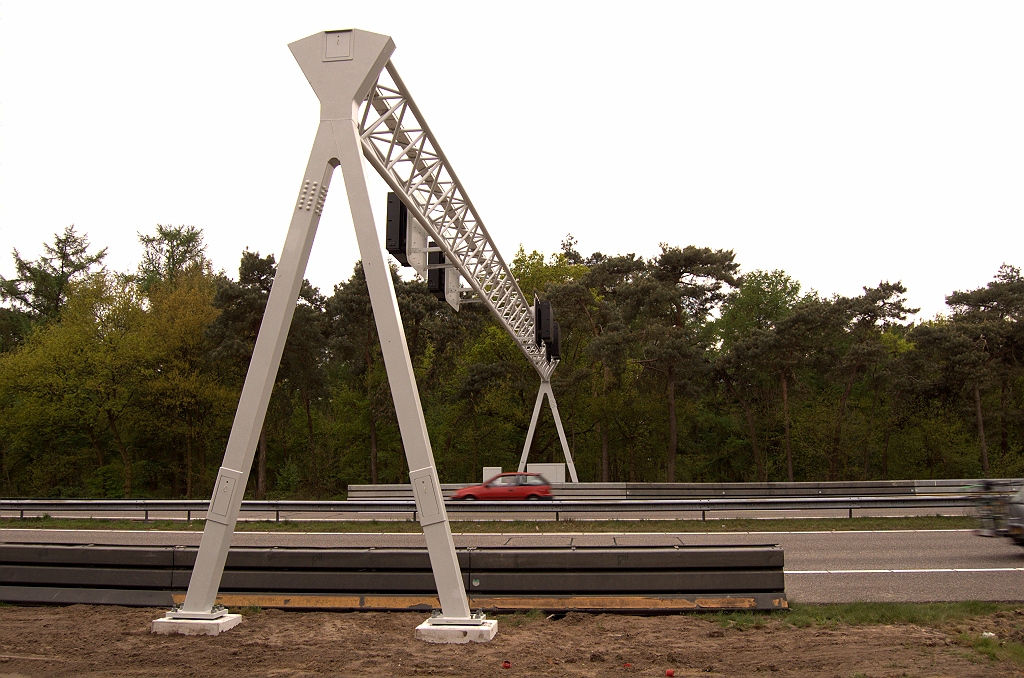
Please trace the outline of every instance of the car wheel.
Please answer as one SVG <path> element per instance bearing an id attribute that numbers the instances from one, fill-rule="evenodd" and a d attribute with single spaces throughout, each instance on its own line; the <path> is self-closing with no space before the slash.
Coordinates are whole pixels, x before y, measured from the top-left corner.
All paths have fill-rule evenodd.
<path id="1" fill-rule="evenodd" d="M 530 495 L 527 499 L 530 501 L 537 501 L 541 498 L 537 495 Z"/>
<path id="2" fill-rule="evenodd" d="M 463 497 L 463 501 L 475 501 L 476 497 L 472 495 L 468 495 Z"/>

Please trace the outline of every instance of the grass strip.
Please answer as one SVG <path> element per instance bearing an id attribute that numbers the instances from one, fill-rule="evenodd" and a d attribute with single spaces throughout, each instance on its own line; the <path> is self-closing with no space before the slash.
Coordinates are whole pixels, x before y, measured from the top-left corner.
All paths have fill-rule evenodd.
<path id="1" fill-rule="evenodd" d="M 1024 644 L 1010 640 L 1001 641 L 996 638 L 988 638 L 970 634 L 962 634 L 956 639 L 959 645 L 968 647 L 994 661 L 1005 660 L 1024 667 Z"/>
<path id="2" fill-rule="evenodd" d="M 909 624 L 932 627 L 1006 611 L 1012 611 L 1024 607 L 1020 604 L 979 601 L 921 603 L 888 603 L 803 604 L 791 601 L 789 611 L 774 611 L 769 613 L 796 627 L 850 625 L 876 625 Z M 714 613 L 715 620 L 727 626 L 749 624 L 758 616 L 748 611 Z"/>
<path id="3" fill-rule="evenodd" d="M 787 532 L 969 529 L 976 526 L 976 520 L 968 516 L 915 516 L 909 517 L 802 518 L 776 519 L 668 520 L 538 521 L 450 521 L 453 533 L 618 533 Z M 0 518 L 0 528 L 56 529 L 79 530 L 153 530 L 202 531 L 206 521 L 119 519 L 76 518 L 56 518 L 46 516 L 27 518 Z M 299 521 L 239 521 L 235 531 L 338 533 L 421 533 L 421 526 L 415 521 L 335 521 L 331 520 Z"/>
<path id="4" fill-rule="evenodd" d="M 912 624 L 917 626 L 935 628 L 953 635 L 955 645 L 974 652 L 990 661 L 1006 661 L 1024 667 L 1024 644 L 1016 640 L 1024 630 L 1024 615 L 1024 604 L 977 601 L 922 603 L 857 603 L 818 605 L 802 604 L 790 601 L 790 609 L 786 611 L 758 612 L 741 611 L 706 613 L 706 617 L 723 627 L 743 630 L 764 628 L 771 619 L 793 627 L 802 628 L 813 626 L 833 628 L 843 625 L 855 626 Z M 1013 611 L 1021 621 L 1012 623 L 1013 632 L 1007 637 L 1005 626 L 995 637 L 985 637 L 976 626 L 984 627 L 995 621 L 992 616 Z M 973 631 L 963 632 L 963 625 L 970 625 Z"/>

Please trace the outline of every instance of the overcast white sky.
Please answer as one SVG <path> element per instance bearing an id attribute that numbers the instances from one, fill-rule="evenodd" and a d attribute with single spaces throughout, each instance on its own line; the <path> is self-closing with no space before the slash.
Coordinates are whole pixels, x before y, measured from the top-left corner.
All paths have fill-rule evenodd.
<path id="1" fill-rule="evenodd" d="M 12 275 L 11 248 L 33 259 L 53 234 L 72 223 L 97 246 L 109 246 L 108 266 L 132 270 L 140 257 L 137 235 L 161 223 L 202 227 L 215 265 L 235 276 L 242 248 L 279 253 L 318 121 L 318 103 L 286 44 L 321 30 L 355 27 L 391 35 L 398 47 L 392 59 L 508 261 L 520 245 L 551 254 L 571 231 L 583 252 L 656 254 L 659 242 L 733 248 L 744 270 L 779 268 L 823 294 L 853 294 L 884 279 L 902 279 L 925 318 L 942 310 L 949 291 L 983 286 L 1003 262 L 1024 265 L 1024 2 L 1006 2 L 471 2 L 79 2 L 4 2 L 0 7 L 0 275 Z M 328 200 L 306 276 L 325 291 L 349 276 L 358 255 L 344 194 L 336 188 Z M 380 180 L 373 186 L 380 225 L 387 187 Z"/>

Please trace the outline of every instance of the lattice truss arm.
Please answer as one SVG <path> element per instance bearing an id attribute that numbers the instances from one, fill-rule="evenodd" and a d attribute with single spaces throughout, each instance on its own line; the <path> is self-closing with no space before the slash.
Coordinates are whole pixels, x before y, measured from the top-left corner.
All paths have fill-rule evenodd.
<path id="1" fill-rule="evenodd" d="M 361 107 L 359 129 L 365 156 L 395 192 L 404 197 L 407 208 L 468 283 L 480 301 L 486 305 L 512 337 L 543 379 L 549 379 L 557 363 L 546 359 L 545 349 L 535 344 L 533 313 L 514 277 L 495 246 L 477 212 L 424 120 L 390 60 Z"/>

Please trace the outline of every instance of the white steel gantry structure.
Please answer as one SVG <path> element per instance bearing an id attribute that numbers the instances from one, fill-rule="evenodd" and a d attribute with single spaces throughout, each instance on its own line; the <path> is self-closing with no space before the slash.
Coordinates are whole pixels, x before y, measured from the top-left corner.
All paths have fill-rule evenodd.
<path id="1" fill-rule="evenodd" d="M 217 633 L 240 621 L 215 603 L 225 563 L 308 259 L 334 169 L 341 168 L 409 469 L 418 514 L 427 546 L 442 611 L 416 629 L 419 637 L 437 642 L 462 642 L 494 638 L 496 622 L 471 613 L 453 542 L 389 268 L 373 218 L 362 155 L 400 196 L 415 220 L 469 284 L 469 291 L 492 311 L 536 369 L 542 381 L 524 454 L 524 464 L 544 395 L 549 398 L 573 481 L 578 481 L 550 387 L 550 377 L 556 365 L 534 341 L 534 314 L 390 61 L 395 45 L 389 37 L 355 29 L 317 33 L 288 45 L 321 103 L 321 117 L 239 402 L 222 465 L 215 482 L 201 543 L 184 603 L 153 624 L 154 632 Z"/>
<path id="2" fill-rule="evenodd" d="M 469 287 L 455 286 L 457 296 L 447 295 L 450 304 L 457 310 L 459 302 L 480 301 L 487 307 L 512 338 L 538 373 L 541 382 L 518 470 L 524 471 L 545 395 L 549 402 L 572 482 L 579 481 L 549 380 L 559 360 L 550 358 L 545 347 L 535 340 L 535 313 L 490 237 L 483 222 L 424 120 L 393 64 L 389 60 L 362 107 L 359 128 L 365 157 L 400 198 L 415 222 L 409 225 L 425 230 L 425 236 L 443 253 L 449 269 L 454 268 Z M 415 267 L 426 277 L 425 257 Z"/>

